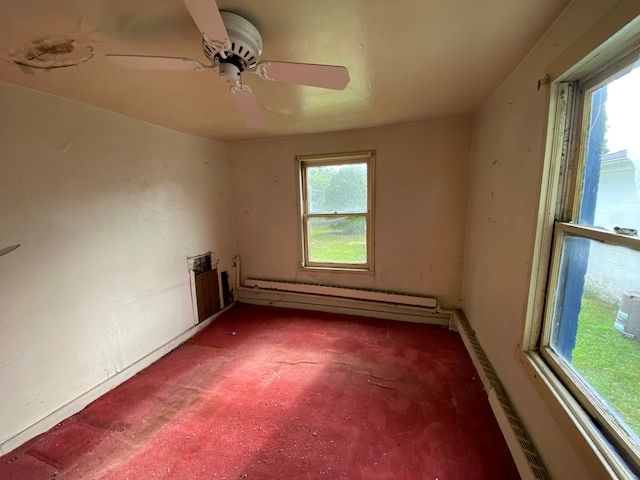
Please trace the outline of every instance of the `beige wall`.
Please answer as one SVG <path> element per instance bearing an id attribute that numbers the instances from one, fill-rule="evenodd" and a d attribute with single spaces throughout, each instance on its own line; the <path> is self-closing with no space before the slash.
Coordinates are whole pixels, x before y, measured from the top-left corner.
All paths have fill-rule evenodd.
<path id="1" fill-rule="evenodd" d="M 0 259 L 0 444 L 188 330 L 194 324 L 186 256 L 213 249 L 221 260 L 221 268 L 230 269 L 235 248 L 232 229 L 228 163 L 225 144 L 175 132 L 87 106 L 0 83 L 0 247 L 20 243 L 22 247 Z"/>
<path id="2" fill-rule="evenodd" d="M 598 44 L 606 31 L 612 32 L 639 13 L 638 2 L 593 1 L 575 0 L 521 64 L 475 116 L 473 124 L 463 296 L 463 307 L 483 347 L 514 402 L 554 478 L 592 478 L 585 455 L 577 453 L 574 433 L 560 428 L 527 377 L 517 355 L 523 332 L 542 171 L 547 117 L 548 91 L 546 87 L 538 91 L 536 82 L 547 73 L 558 74 L 562 63 L 566 68 Z"/>
<path id="3" fill-rule="evenodd" d="M 435 295 L 446 308 L 460 306 L 460 296 L 470 134 L 470 119 L 463 118 L 408 124 L 346 132 L 233 144 L 228 146 L 231 165 L 234 206 L 234 218 L 243 278 L 252 277 L 313 282 Z M 300 269 L 299 227 L 298 223 L 296 155 L 355 151 L 375 148 L 375 274 L 309 271 Z"/>

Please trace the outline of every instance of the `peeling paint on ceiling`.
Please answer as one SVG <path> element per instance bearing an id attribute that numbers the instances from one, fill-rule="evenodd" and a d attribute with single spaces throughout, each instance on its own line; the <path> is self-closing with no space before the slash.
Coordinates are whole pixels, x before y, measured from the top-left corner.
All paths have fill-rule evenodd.
<path id="1" fill-rule="evenodd" d="M 21 65 L 36 68 L 48 69 L 72 66 L 78 65 L 87 61 L 93 57 L 94 51 L 93 47 L 88 44 L 80 42 L 69 36 L 54 36 L 35 41 L 26 46 L 10 49 L 7 52 L 5 60 Z"/>

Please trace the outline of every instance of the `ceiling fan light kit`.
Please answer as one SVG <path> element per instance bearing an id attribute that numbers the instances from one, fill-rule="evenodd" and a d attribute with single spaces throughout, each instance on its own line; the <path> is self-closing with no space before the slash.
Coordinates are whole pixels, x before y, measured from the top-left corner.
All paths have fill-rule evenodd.
<path id="1" fill-rule="evenodd" d="M 194 59 L 178 57 L 166 57 L 135 55 L 106 55 L 107 59 L 124 68 L 137 69 L 189 70 L 200 71 L 217 68 L 220 81 L 228 86 L 247 127 L 258 128 L 266 124 L 261 108 L 250 87 L 242 82 L 242 73 L 254 73 L 264 80 L 340 90 L 346 87 L 350 80 L 347 68 L 338 66 L 270 61 L 258 61 L 262 51 L 262 38 L 257 28 L 247 20 L 236 14 L 229 12 L 220 12 L 214 0 L 184 0 L 185 5 L 202 35 L 202 47 L 204 55 L 212 64 L 206 65 Z"/>

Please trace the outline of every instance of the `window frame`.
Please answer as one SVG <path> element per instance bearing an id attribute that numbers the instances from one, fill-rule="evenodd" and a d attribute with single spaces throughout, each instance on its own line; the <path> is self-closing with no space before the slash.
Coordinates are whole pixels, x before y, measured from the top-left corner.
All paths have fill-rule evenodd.
<path id="1" fill-rule="evenodd" d="M 542 176 L 541 195 L 525 324 L 520 352 L 525 370 L 560 424 L 573 429 L 579 436 L 578 451 L 590 451 L 589 464 L 602 473 L 615 478 L 634 478 L 640 470 L 640 450 L 626 441 L 627 434 L 580 379 L 550 347 L 552 321 L 559 277 L 564 236 L 569 235 L 587 238 L 640 251 L 640 238 L 618 235 L 612 231 L 576 224 L 581 196 L 581 182 L 584 171 L 584 149 L 590 114 L 588 99 L 592 91 L 629 71 L 639 60 L 640 44 L 637 40 L 634 45 L 615 45 L 603 55 L 600 50 L 600 62 L 593 62 L 594 54 L 549 84 L 549 116 L 545 160 Z"/>
<path id="2" fill-rule="evenodd" d="M 296 155 L 296 166 L 298 174 L 299 200 L 299 224 L 301 259 L 301 269 L 315 269 L 358 272 L 373 272 L 374 258 L 374 246 L 373 242 L 374 234 L 374 169 L 375 150 L 314 155 Z M 336 165 L 363 164 L 367 164 L 367 209 L 366 213 L 358 212 L 334 213 L 309 213 L 308 198 L 306 176 L 307 168 L 312 167 Z M 327 262 L 314 262 L 309 259 L 308 224 L 309 219 L 319 217 L 365 217 L 365 225 L 366 259 L 365 263 Z"/>
<path id="3" fill-rule="evenodd" d="M 567 235 L 593 240 L 614 246 L 621 246 L 640 251 L 640 238 L 618 235 L 612 232 L 596 228 L 577 225 L 570 222 L 556 222 L 555 229 L 552 259 L 547 298 L 546 314 L 547 318 L 543 319 L 540 346 L 539 350 L 542 357 L 571 393 L 594 420 L 607 429 L 603 434 L 619 446 L 622 454 L 636 464 L 640 466 L 640 448 L 630 445 L 623 426 L 618 423 L 615 418 L 579 376 L 570 368 L 566 364 L 550 345 L 553 315 L 552 307 L 556 303 L 561 266 L 562 248 L 564 244 L 564 239 Z"/>

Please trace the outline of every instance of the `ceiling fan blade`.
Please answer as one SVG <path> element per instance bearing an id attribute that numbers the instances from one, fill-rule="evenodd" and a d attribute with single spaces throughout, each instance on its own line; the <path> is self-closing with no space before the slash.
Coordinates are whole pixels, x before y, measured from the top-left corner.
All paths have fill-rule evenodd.
<path id="1" fill-rule="evenodd" d="M 253 128 L 259 128 L 265 126 L 266 122 L 257 100 L 249 86 L 244 84 L 239 83 L 230 87 L 234 100 L 242 115 L 247 126 Z"/>
<path id="2" fill-rule="evenodd" d="M 199 30 L 210 42 L 218 50 L 223 52 L 230 49 L 231 45 L 226 28 L 224 24 L 215 0 L 183 0 L 186 7 Z"/>
<path id="3" fill-rule="evenodd" d="M 105 57 L 110 61 L 122 67 L 132 69 L 178 70 L 186 70 L 201 71 L 207 68 L 211 68 L 194 59 L 178 57 L 145 56 L 135 55 L 124 55 L 106 54 Z"/>
<path id="4" fill-rule="evenodd" d="M 312 64 L 267 61 L 261 61 L 256 65 L 255 73 L 265 80 L 270 80 L 287 83 L 318 87 L 339 90 L 345 89 L 350 80 L 348 70 L 342 66 L 336 66 Z"/>

